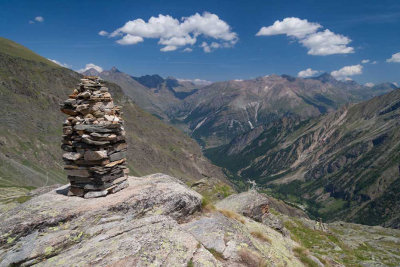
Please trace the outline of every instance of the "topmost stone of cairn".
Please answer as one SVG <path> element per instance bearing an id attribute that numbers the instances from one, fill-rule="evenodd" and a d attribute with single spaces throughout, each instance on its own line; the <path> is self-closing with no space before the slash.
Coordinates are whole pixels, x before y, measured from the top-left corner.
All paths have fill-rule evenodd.
<path id="1" fill-rule="evenodd" d="M 71 185 L 69 195 L 81 196 L 88 198 L 104 196 L 110 193 L 116 192 L 128 186 L 127 181 L 127 175 L 129 170 L 126 166 L 126 155 L 127 145 L 125 139 L 125 133 L 121 116 L 120 107 L 114 105 L 111 95 L 101 81 L 98 76 L 85 76 L 79 85 L 61 106 L 61 111 L 69 116 L 63 124 L 63 133 L 62 148 L 65 152 L 63 156 L 66 171 Z"/>

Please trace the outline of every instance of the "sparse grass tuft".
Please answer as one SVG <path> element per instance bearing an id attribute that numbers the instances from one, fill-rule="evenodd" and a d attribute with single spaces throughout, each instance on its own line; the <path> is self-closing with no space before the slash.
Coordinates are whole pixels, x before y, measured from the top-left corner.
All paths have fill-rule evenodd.
<path id="1" fill-rule="evenodd" d="M 238 214 L 232 211 L 228 210 L 218 210 L 220 213 L 229 218 L 235 219 L 236 220 L 242 223 L 243 224 L 247 223 L 246 222 L 245 219 L 244 219 Z"/>
<path id="2" fill-rule="evenodd" d="M 252 251 L 246 248 L 241 248 L 238 252 L 239 257 L 240 255 L 241 261 L 245 266 L 264 267 L 268 266 L 267 262 L 263 259 L 259 253 Z"/>
<path id="3" fill-rule="evenodd" d="M 272 208 L 270 208 L 269 211 L 270 213 L 277 216 L 281 215 L 279 212 Z"/>
<path id="4" fill-rule="evenodd" d="M 297 247 L 293 248 L 293 250 L 296 255 L 308 255 L 309 253 L 309 252 L 306 248 L 302 247 L 298 246 L 300 247 Z"/>
<path id="5" fill-rule="evenodd" d="M 255 231 L 251 232 L 251 234 L 252 236 L 257 238 L 265 242 L 267 242 L 271 244 L 272 242 L 270 238 L 265 234 L 259 231 Z"/>
<path id="6" fill-rule="evenodd" d="M 233 192 L 232 188 L 230 186 L 226 185 L 217 185 L 215 189 L 215 193 L 219 195 L 219 194 L 223 196 L 223 198 L 225 198 L 232 194 Z"/>
<path id="7" fill-rule="evenodd" d="M 16 239 L 16 237 L 12 238 L 13 237 L 8 237 L 7 242 L 7 244 L 9 244 L 13 243 Z"/>
<path id="8" fill-rule="evenodd" d="M 306 248 L 302 247 L 295 247 L 293 250 L 294 253 L 296 257 L 300 259 L 300 260 L 305 266 L 312 267 L 318 267 L 318 264 L 308 257 L 309 253 L 309 252 Z"/>
<path id="9" fill-rule="evenodd" d="M 206 246 L 206 248 L 214 257 L 215 258 L 220 261 L 221 261 L 225 260 L 222 253 L 219 252 L 212 248 L 207 248 Z"/>
<path id="10" fill-rule="evenodd" d="M 216 210 L 215 206 L 214 206 L 209 198 L 205 196 L 203 196 L 201 205 L 202 211 L 207 212 L 211 212 Z"/>
<path id="11" fill-rule="evenodd" d="M 194 267 L 193 261 L 194 260 L 190 259 L 187 265 L 187 267 Z"/>
<path id="12" fill-rule="evenodd" d="M 18 203 L 22 204 L 22 203 L 26 202 L 32 198 L 31 196 L 21 196 L 15 199 Z"/>

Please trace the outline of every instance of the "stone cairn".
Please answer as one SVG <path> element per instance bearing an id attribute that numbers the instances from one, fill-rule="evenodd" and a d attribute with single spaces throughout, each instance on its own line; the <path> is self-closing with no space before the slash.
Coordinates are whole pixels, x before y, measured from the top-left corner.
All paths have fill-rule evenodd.
<path id="1" fill-rule="evenodd" d="M 127 145 L 125 139 L 125 133 L 121 117 L 122 113 L 119 106 L 114 106 L 113 100 L 107 88 L 103 86 L 99 77 L 93 76 L 85 76 L 79 85 L 61 106 L 61 111 L 69 116 L 63 124 L 63 131 L 62 148 L 65 152 L 63 158 L 67 175 L 71 185 L 68 195 L 72 195 L 87 198 L 91 198 L 104 196 L 110 193 L 114 193 L 128 186 L 127 177 L 129 170 L 126 166 L 126 155 Z"/>

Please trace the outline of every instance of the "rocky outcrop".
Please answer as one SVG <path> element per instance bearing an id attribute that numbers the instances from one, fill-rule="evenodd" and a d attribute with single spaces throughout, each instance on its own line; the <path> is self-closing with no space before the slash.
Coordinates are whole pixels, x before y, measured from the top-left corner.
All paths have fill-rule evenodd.
<path id="1" fill-rule="evenodd" d="M 63 265 L 67 266 L 84 264 L 89 265 L 99 264 L 101 265 L 129 263 L 136 265 L 145 265 L 150 262 L 157 263 L 179 263 L 188 262 L 194 254 L 206 261 L 208 257 L 212 263 L 213 258 L 209 252 L 197 247 L 198 243 L 194 238 L 179 227 L 177 221 L 184 219 L 201 208 L 201 195 L 189 189 L 181 182 L 175 178 L 161 174 L 156 174 L 140 178 L 129 177 L 129 187 L 115 194 L 110 195 L 106 198 L 94 199 L 87 199 L 66 196 L 69 186 L 64 186 L 45 194 L 38 196 L 10 211 L 0 219 L 0 266 L 7 266 L 13 264 L 29 265 L 37 263 L 46 266 Z"/>
<path id="2" fill-rule="evenodd" d="M 264 215 L 269 213 L 269 205 L 270 201 L 266 196 L 259 193 L 255 190 L 251 190 L 238 194 L 232 195 L 222 200 L 216 204 L 217 209 L 230 210 L 236 212 L 245 216 L 253 219 L 257 221 L 262 221 L 262 218 Z"/>
<path id="3" fill-rule="evenodd" d="M 105 198 L 89 199 L 67 196 L 69 184 L 47 192 L 50 188 L 37 191 L 32 199 L 0 215 L 0 266 L 204 266 L 304 266 L 314 262 L 320 266 L 342 266 L 343 261 L 352 265 L 373 263 L 375 267 L 384 264 L 396 267 L 400 261 L 398 247 L 400 236 L 399 230 L 353 225 L 342 223 L 328 224 L 329 232 L 323 232 L 314 228 L 315 222 L 304 218 L 295 218 L 276 213 L 276 217 L 285 222 L 293 238 L 284 235 L 264 223 L 265 213 L 259 222 L 230 210 L 202 210 L 202 196 L 192 190 L 176 178 L 163 174 L 155 174 L 143 177 L 129 177 L 129 186 L 125 189 L 110 195 Z M 216 206 L 227 208 L 245 206 L 251 211 L 247 215 L 259 219 L 258 211 L 267 203 L 265 196 L 254 192 L 245 192 L 222 201 Z M 248 205 L 238 205 L 241 201 Z M 249 205 L 250 201 L 254 201 L 254 205 Z"/>
<path id="4" fill-rule="evenodd" d="M 200 213 L 202 197 L 179 180 L 164 174 L 156 174 L 143 177 L 129 177 L 129 187 L 105 198 L 89 199 L 67 196 L 69 184 L 46 193 L 41 194 L 2 215 L 0 221 L 0 266 L 18 265 L 27 266 L 33 265 L 44 266 L 86 266 L 90 265 L 111 266 L 230 266 L 257 266 L 261 264 L 276 265 L 287 263 L 291 266 L 301 266 L 300 262 L 292 256 L 291 248 L 295 247 L 296 243 L 268 227 L 250 219 L 228 216 L 216 211 L 209 213 Z M 258 231 L 272 238 L 261 239 L 253 234 Z"/>
<path id="5" fill-rule="evenodd" d="M 209 251 L 216 257 L 223 266 L 278 266 L 282 265 L 295 266 L 303 266 L 292 254 L 292 248 L 299 245 L 289 238 L 283 236 L 269 227 L 246 218 L 243 218 L 217 212 L 205 215 L 198 217 L 189 222 L 182 225 L 183 228 L 189 232 Z"/>
<path id="6" fill-rule="evenodd" d="M 290 233 L 287 230 L 280 219 L 270 212 L 270 201 L 267 196 L 257 192 L 256 190 L 249 190 L 249 191 L 237 194 L 232 195 L 222 200 L 215 205 L 218 209 L 234 211 L 247 217 L 251 218 L 256 221 L 261 222 L 266 225 L 276 230 L 286 236 Z"/>
<path id="7" fill-rule="evenodd" d="M 283 201 L 272 197 L 269 197 L 270 203 L 270 208 L 271 208 L 280 213 L 283 214 L 293 217 L 308 218 L 308 215 L 302 210 L 298 208 L 291 206 L 287 204 Z"/>

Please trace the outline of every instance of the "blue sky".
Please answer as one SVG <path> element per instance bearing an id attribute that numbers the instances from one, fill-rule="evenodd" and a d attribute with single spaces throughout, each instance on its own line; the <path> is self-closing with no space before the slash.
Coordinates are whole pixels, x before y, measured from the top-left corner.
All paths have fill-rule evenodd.
<path id="1" fill-rule="evenodd" d="M 297 76 L 301 70 L 303 76 L 314 74 L 318 71 L 332 72 L 340 79 L 351 78 L 361 83 L 390 81 L 400 83 L 400 53 L 400 31 L 400 1 L 337 0 L 333 1 L 207 1 L 62 1 L 12 1 L 0 0 L 0 35 L 22 44 L 43 56 L 68 65 L 75 70 L 84 68 L 86 64 L 92 63 L 106 70 L 114 66 L 131 75 L 157 74 L 182 78 L 211 80 L 246 79 L 275 73 Z M 99 31 L 106 31 L 108 35 L 100 36 Z M 154 24 L 148 21 L 152 16 Z M 368 63 L 360 62 L 369 59 Z"/>

